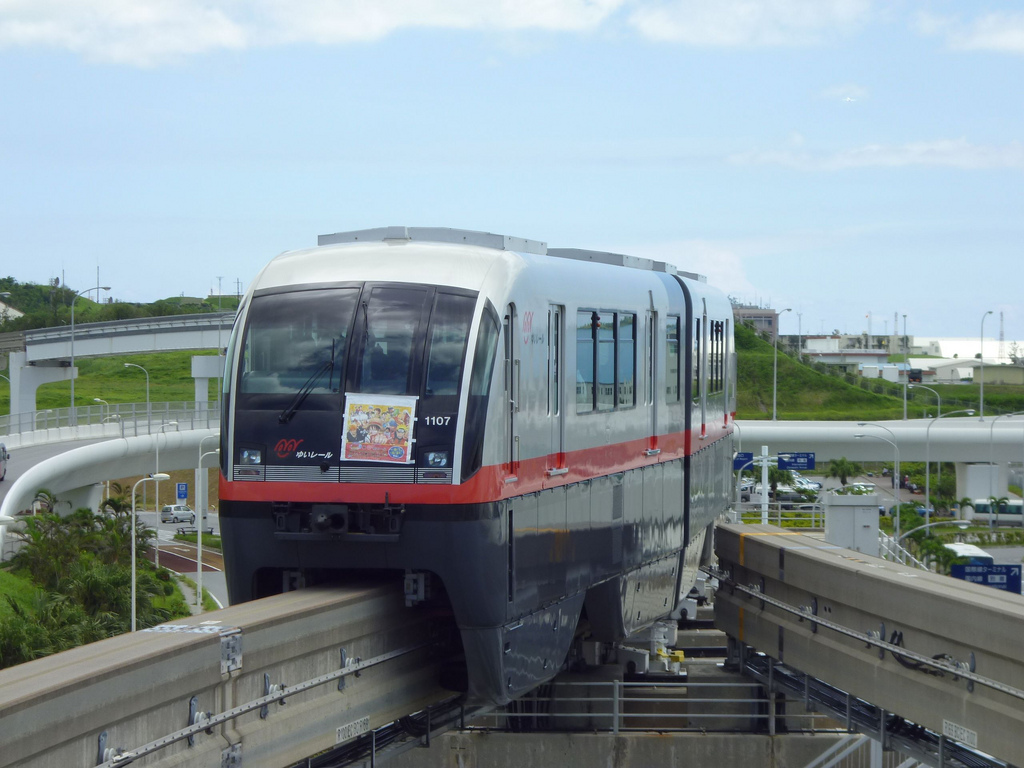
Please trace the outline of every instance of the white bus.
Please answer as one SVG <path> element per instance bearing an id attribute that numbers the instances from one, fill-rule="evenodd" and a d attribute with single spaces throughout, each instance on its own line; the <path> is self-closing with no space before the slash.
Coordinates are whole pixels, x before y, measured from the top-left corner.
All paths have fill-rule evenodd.
<path id="1" fill-rule="evenodd" d="M 944 545 L 948 549 L 954 552 L 958 558 L 967 558 L 967 565 L 993 565 L 994 561 L 993 556 L 975 545 L 962 543 L 949 543 Z"/>
<path id="2" fill-rule="evenodd" d="M 1024 519 L 1024 501 L 1017 499 L 1010 499 L 998 504 L 992 523 L 998 525 L 1021 526 Z M 992 503 L 990 499 L 976 499 L 966 511 L 965 518 L 970 521 L 982 524 L 989 524 L 992 517 Z"/>

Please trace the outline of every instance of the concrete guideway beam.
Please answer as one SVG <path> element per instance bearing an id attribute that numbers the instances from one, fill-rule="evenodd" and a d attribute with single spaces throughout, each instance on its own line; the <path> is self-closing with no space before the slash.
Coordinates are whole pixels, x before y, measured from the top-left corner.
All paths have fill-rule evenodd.
<path id="1" fill-rule="evenodd" d="M 248 603 L 135 633 L 130 633 L 0 671 L 0 768 L 18 765 L 49 767 L 107 765 L 117 749 L 138 754 L 143 746 L 154 747 L 146 766 L 217 766 L 236 756 L 246 768 L 279 768 L 336 745 L 340 735 L 350 737 L 419 710 L 449 695 L 437 686 L 431 615 L 405 610 L 401 585 L 349 590 L 304 590 Z M 330 680 L 304 688 L 301 684 L 333 675 Z M 266 702 L 268 678 L 272 701 Z"/>
<path id="2" fill-rule="evenodd" d="M 18 512 L 30 508 L 37 491 L 42 488 L 50 489 L 60 498 L 75 497 L 104 479 L 150 474 L 156 471 L 155 463 L 156 441 L 160 444 L 160 471 L 187 469 L 197 467 L 200 442 L 207 437 L 219 435 L 219 429 L 198 429 L 178 432 L 169 430 L 148 435 L 111 440 L 74 449 L 47 460 L 28 469 L 14 482 L 0 506 L 0 515 L 14 517 Z M 0 526 L 0 541 L 4 532 Z"/>
<path id="3" fill-rule="evenodd" d="M 993 426 L 991 416 L 982 421 L 975 417 L 953 417 L 940 419 L 928 430 L 931 419 L 918 419 L 871 422 L 863 427 L 852 421 L 737 421 L 736 449 L 757 452 L 763 444 L 768 446 L 770 455 L 786 452 L 814 452 L 817 461 L 826 461 L 842 457 L 855 461 L 892 460 L 892 450 L 880 441 L 857 439 L 856 434 L 874 434 L 891 438 L 887 432 L 871 425 L 876 424 L 891 430 L 899 447 L 901 461 L 924 462 L 928 458 L 933 462 L 1020 462 L 1024 457 L 1024 416 L 1002 418 Z"/>
<path id="4" fill-rule="evenodd" d="M 1019 653 L 1019 639 L 1024 631 L 1024 597 L 918 570 L 830 545 L 820 540 L 770 526 L 723 526 L 716 529 L 716 551 L 721 572 L 729 577 L 715 596 L 715 625 L 731 637 L 790 666 L 940 734 L 956 734 L 961 742 L 1016 765 L 1024 764 L 1024 744 L 1018 736 L 1024 726 L 1024 664 Z"/>

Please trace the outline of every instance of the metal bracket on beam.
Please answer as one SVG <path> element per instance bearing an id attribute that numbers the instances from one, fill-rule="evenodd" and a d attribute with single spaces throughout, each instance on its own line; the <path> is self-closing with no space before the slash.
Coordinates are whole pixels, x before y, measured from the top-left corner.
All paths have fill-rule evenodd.
<path id="1" fill-rule="evenodd" d="M 232 744 L 226 749 L 222 751 L 221 758 L 221 768 L 241 768 L 242 764 L 242 744 Z"/>
<path id="2" fill-rule="evenodd" d="M 264 697 L 276 695 L 284 692 L 286 688 L 285 684 L 275 683 L 271 683 L 269 674 L 264 673 Z M 263 704 L 260 708 L 259 718 L 266 719 L 269 714 L 269 704 Z M 286 704 L 285 698 L 281 698 L 276 702 L 282 706 Z"/>
<path id="3" fill-rule="evenodd" d="M 242 634 L 240 630 L 233 628 L 221 634 L 221 674 L 227 674 L 242 668 Z"/>
<path id="4" fill-rule="evenodd" d="M 877 632 L 873 630 L 867 630 L 866 635 L 869 641 L 866 645 L 870 648 L 873 643 L 870 641 L 878 641 L 879 647 L 879 659 L 885 659 L 885 648 L 882 644 L 886 642 L 886 633 L 884 622 L 880 624 L 880 628 Z"/>
<path id="5" fill-rule="evenodd" d="M 343 672 L 349 668 L 360 664 L 362 660 L 360 656 L 349 660 L 346 648 L 340 648 L 340 670 Z M 337 691 L 343 691 L 345 688 L 347 676 L 343 674 L 338 679 Z M 357 669 L 353 674 L 357 678 L 361 676 L 361 672 Z"/>
<path id="6" fill-rule="evenodd" d="M 200 711 L 198 707 L 198 697 L 194 696 L 190 698 L 189 707 L 189 715 L 188 726 L 204 725 L 210 721 L 212 713 Z M 195 737 L 193 733 L 187 737 L 189 747 L 193 747 L 195 743 Z M 212 728 L 206 728 L 205 732 L 208 736 L 213 734 Z"/>
<path id="7" fill-rule="evenodd" d="M 100 766 L 113 760 L 125 751 L 121 748 L 111 748 L 107 746 L 108 736 L 108 732 L 104 731 L 98 735 L 98 749 L 96 766 Z"/>

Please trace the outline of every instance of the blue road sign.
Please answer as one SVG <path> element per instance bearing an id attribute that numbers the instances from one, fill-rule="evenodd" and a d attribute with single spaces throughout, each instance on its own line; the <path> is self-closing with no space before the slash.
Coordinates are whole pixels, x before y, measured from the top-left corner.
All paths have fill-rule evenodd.
<path id="1" fill-rule="evenodd" d="M 803 453 L 780 453 L 778 456 L 778 468 L 781 470 L 796 470 L 798 471 L 815 469 L 815 455 L 812 451 Z"/>
<path id="2" fill-rule="evenodd" d="M 753 456 L 753 452 L 739 452 L 735 454 L 733 466 L 734 471 L 738 471 L 745 468 L 749 468 L 752 466 Z"/>
<path id="3" fill-rule="evenodd" d="M 188 483 L 177 483 L 177 500 L 186 500 L 188 497 Z"/>
<path id="4" fill-rule="evenodd" d="M 1016 594 L 1021 594 L 1022 580 L 1022 565 L 995 564 L 991 565 L 961 565 L 952 565 L 951 570 L 952 576 L 966 581 L 996 588 Z"/>

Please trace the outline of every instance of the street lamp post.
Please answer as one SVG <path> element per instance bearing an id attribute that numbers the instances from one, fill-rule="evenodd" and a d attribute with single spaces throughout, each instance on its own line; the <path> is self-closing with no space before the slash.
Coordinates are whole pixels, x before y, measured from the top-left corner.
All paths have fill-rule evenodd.
<path id="1" fill-rule="evenodd" d="M 72 426 L 77 425 L 77 418 L 75 401 L 75 303 L 78 297 L 92 291 L 98 291 L 102 290 L 109 291 L 111 287 L 97 286 L 85 289 L 77 293 L 72 301 L 71 308 L 71 328 L 70 351 L 71 383 L 71 406 L 70 423 Z"/>
<path id="2" fill-rule="evenodd" d="M 994 490 L 992 474 L 995 467 L 994 456 L 994 428 L 996 423 L 1000 418 L 1017 416 L 1024 414 L 1024 410 L 1005 414 L 1000 414 L 994 417 L 990 423 L 990 458 L 989 467 L 990 485 L 989 502 L 990 506 L 989 519 L 989 525 L 990 531 L 994 526 L 994 520 L 996 513 L 995 505 L 993 501 L 994 497 Z"/>
<path id="3" fill-rule="evenodd" d="M 992 309 L 984 313 L 981 319 L 980 346 L 980 351 L 979 355 L 980 363 L 980 382 L 979 407 L 980 411 L 979 420 L 984 421 L 984 356 L 983 352 L 984 334 L 984 323 L 987 316 L 993 314 Z"/>
<path id="4" fill-rule="evenodd" d="M 136 490 L 139 485 L 150 480 L 156 481 L 169 479 L 169 475 L 157 473 L 140 479 L 132 487 L 132 514 L 131 537 L 131 558 L 132 562 L 131 579 L 131 631 L 136 632 L 137 621 L 136 617 L 137 609 L 137 578 L 136 573 L 137 569 L 136 556 Z"/>
<path id="5" fill-rule="evenodd" d="M 140 365 L 132 363 L 124 363 L 125 368 L 133 367 L 141 370 L 145 373 L 146 379 L 146 393 L 147 415 L 147 434 L 151 434 L 151 416 L 150 393 L 150 385 L 149 387 L 150 378 L 147 369 Z"/>
<path id="6" fill-rule="evenodd" d="M 907 315 L 903 314 L 903 337 L 904 367 L 905 371 L 903 381 L 904 385 L 903 390 L 903 420 L 908 420 L 907 407 L 907 395 L 910 369 L 909 362 L 909 349 L 906 326 Z"/>
<path id="7" fill-rule="evenodd" d="M 777 420 L 777 358 L 778 324 L 776 321 L 776 326 L 774 330 L 773 343 L 774 350 L 773 363 L 773 394 L 772 417 L 773 422 Z M 783 313 L 791 311 L 791 308 L 787 308 L 778 312 L 776 318 L 780 317 Z"/>
<path id="8" fill-rule="evenodd" d="M 930 511 L 931 507 L 930 490 L 930 430 L 934 423 L 943 417 L 941 413 L 930 421 L 926 430 L 926 500 L 925 505 L 926 509 L 925 522 L 930 523 Z M 971 416 L 976 412 L 972 409 L 965 409 L 948 413 L 947 417 L 963 413 Z M 941 462 L 939 462 L 939 476 L 941 480 Z M 922 388 L 928 389 L 926 386 Z"/>
<path id="9" fill-rule="evenodd" d="M 197 533 L 197 606 L 202 606 L 202 575 L 203 571 L 202 556 L 202 534 L 205 516 L 206 498 L 206 492 L 205 483 L 199 482 L 202 471 L 202 462 L 205 457 L 211 455 L 219 455 L 219 449 L 202 453 L 202 443 L 206 440 L 212 438 L 220 439 L 218 435 L 210 435 L 201 440 L 199 448 L 200 454 L 198 459 L 196 497 Z M 202 495 L 202 503 L 199 502 Z"/>
<path id="10" fill-rule="evenodd" d="M 156 500 L 155 507 L 157 514 L 157 534 L 155 552 L 155 565 L 159 569 L 159 552 L 160 496 L 160 490 L 159 479 L 156 480 L 155 487 L 155 492 Z M 160 476 L 159 459 L 159 452 L 160 448 L 159 441 L 164 429 L 169 427 L 173 427 L 177 428 L 178 424 L 175 420 L 163 424 L 158 427 L 158 432 L 155 443 L 155 477 Z"/>
<path id="11" fill-rule="evenodd" d="M 892 440 L 876 435 L 858 434 L 853 437 L 860 438 L 866 437 L 881 440 L 890 444 L 894 449 L 895 453 L 894 476 L 894 484 L 896 507 L 896 513 L 895 532 L 898 538 L 900 526 L 900 490 L 902 479 L 900 473 L 900 465 L 899 450 L 896 435 L 888 428 L 880 424 L 865 422 L 860 422 L 856 425 L 863 427 L 866 426 L 873 426 L 884 430 L 892 436 Z"/>
<path id="12" fill-rule="evenodd" d="M 934 527 L 948 525 L 955 525 L 961 530 L 965 530 L 969 524 L 965 521 L 939 521 L 934 523 L 928 523 L 914 528 L 900 535 L 896 540 L 898 543 L 912 534 L 922 530 Z"/>
<path id="13" fill-rule="evenodd" d="M 937 413 L 938 417 L 942 417 L 941 408 L 941 396 L 932 388 L 919 384 L 909 384 L 907 388 L 912 389 L 919 388 L 924 389 L 932 393 L 936 397 L 937 403 Z M 972 409 L 972 416 L 974 411 Z"/>

